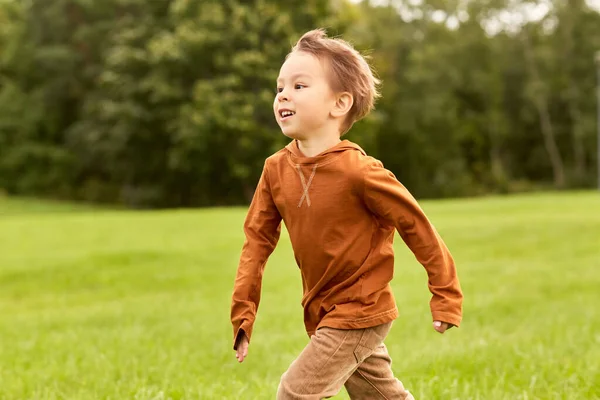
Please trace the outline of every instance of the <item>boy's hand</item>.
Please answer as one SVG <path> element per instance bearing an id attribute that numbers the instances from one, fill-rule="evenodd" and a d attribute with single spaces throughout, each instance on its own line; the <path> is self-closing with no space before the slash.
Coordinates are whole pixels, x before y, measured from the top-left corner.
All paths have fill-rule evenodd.
<path id="1" fill-rule="evenodd" d="M 238 340 L 237 347 L 236 357 L 241 364 L 246 356 L 248 353 L 249 341 L 246 335 L 242 334 Z"/>
<path id="2" fill-rule="evenodd" d="M 449 324 L 445 322 L 439 321 L 434 321 L 433 324 L 434 329 L 438 332 L 442 334 L 448 329 L 454 325 Z"/>

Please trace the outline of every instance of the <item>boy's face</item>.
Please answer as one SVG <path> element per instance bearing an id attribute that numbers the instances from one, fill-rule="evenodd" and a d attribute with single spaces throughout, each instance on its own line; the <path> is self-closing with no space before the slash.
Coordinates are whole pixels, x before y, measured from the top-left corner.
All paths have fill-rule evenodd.
<path id="1" fill-rule="evenodd" d="M 313 55 L 303 52 L 293 52 L 281 67 L 279 77 L 277 81 L 277 93 L 274 103 L 274 111 L 276 119 L 283 133 L 290 138 L 302 140 L 339 129 L 337 121 L 330 114 L 334 107 L 336 102 L 335 94 L 331 88 L 328 80 L 327 73 L 322 62 Z"/>

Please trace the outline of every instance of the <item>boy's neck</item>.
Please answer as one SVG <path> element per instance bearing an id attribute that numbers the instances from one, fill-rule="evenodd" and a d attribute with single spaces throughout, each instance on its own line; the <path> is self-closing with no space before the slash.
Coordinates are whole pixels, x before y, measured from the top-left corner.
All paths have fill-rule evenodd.
<path id="1" fill-rule="evenodd" d="M 333 147 L 342 141 L 338 135 L 333 136 L 329 136 L 315 137 L 302 140 L 297 140 L 298 147 L 301 152 L 307 157 L 313 157 Z"/>

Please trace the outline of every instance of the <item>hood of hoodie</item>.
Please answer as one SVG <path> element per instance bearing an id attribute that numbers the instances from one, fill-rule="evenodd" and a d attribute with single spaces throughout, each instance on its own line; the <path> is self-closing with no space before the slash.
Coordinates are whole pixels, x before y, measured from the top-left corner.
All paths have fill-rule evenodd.
<path id="1" fill-rule="evenodd" d="M 332 147 L 312 157 L 305 156 L 299 149 L 297 140 L 294 140 L 285 147 L 288 152 L 290 160 L 295 164 L 322 164 L 330 161 L 346 151 L 358 151 L 365 155 L 366 155 L 365 151 L 358 145 L 348 140 L 344 140 Z"/>

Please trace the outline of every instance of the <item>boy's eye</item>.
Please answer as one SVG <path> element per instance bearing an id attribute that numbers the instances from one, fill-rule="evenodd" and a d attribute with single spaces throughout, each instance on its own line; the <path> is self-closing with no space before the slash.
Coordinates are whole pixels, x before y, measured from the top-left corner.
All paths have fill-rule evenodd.
<path id="1" fill-rule="evenodd" d="M 276 90 L 277 93 L 280 93 L 284 90 L 283 89 L 282 87 L 278 87 Z"/>
<path id="2" fill-rule="evenodd" d="M 295 87 L 297 89 L 301 89 L 307 87 L 301 84 L 296 84 Z"/>

